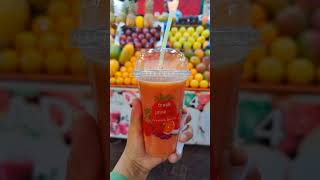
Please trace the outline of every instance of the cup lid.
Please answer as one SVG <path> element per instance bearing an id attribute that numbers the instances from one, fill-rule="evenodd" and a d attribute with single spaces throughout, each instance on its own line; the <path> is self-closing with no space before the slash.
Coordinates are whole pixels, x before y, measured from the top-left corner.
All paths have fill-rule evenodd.
<path id="1" fill-rule="evenodd" d="M 152 78 L 161 79 L 171 79 L 182 80 L 186 79 L 190 75 L 190 71 L 188 69 L 188 62 L 185 57 L 184 54 L 177 50 L 169 48 L 161 49 L 160 47 L 155 49 L 148 49 L 143 51 L 137 61 L 135 69 L 133 74 L 139 79 L 143 78 L 144 79 L 148 77 Z M 164 53 L 164 60 L 162 68 L 159 64 L 160 54 L 162 50 Z"/>

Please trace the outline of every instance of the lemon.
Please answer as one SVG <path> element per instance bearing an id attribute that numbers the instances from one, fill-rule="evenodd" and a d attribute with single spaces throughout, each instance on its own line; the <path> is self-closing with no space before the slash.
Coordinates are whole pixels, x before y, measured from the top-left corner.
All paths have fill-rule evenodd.
<path id="1" fill-rule="evenodd" d="M 201 81 L 200 82 L 200 88 L 208 88 L 209 86 L 209 82 L 207 80 L 203 80 Z"/>
<path id="2" fill-rule="evenodd" d="M 290 38 L 286 37 L 283 37 L 279 38 L 272 43 L 271 50 L 271 55 L 284 63 L 290 62 L 291 61 L 296 57 L 297 53 L 297 46 L 294 40 Z"/>
<path id="3" fill-rule="evenodd" d="M 200 82 L 201 81 L 203 80 L 203 75 L 200 73 L 198 73 L 196 74 L 194 79 Z"/>
<path id="4" fill-rule="evenodd" d="M 297 59 L 288 64 L 287 72 L 288 80 L 290 83 L 297 84 L 308 84 L 312 82 L 314 80 L 316 71 L 313 63 L 306 59 Z"/>
<path id="5" fill-rule="evenodd" d="M 114 74 L 118 71 L 120 66 L 118 61 L 113 59 L 111 59 L 110 62 L 110 75 L 111 77 L 115 75 Z"/>
<path id="6" fill-rule="evenodd" d="M 284 69 L 283 65 L 280 61 L 270 57 L 269 57 L 260 61 L 257 66 L 257 76 L 258 80 L 265 82 L 267 82 L 278 83 L 282 81 L 284 74 Z"/>
<path id="7" fill-rule="evenodd" d="M 134 78 L 131 78 L 131 82 L 133 85 L 137 85 L 138 84 L 136 78 L 132 77 Z"/>
<path id="8" fill-rule="evenodd" d="M 193 88 L 198 88 L 199 86 L 199 81 L 195 80 L 193 80 L 190 82 L 190 86 Z"/>

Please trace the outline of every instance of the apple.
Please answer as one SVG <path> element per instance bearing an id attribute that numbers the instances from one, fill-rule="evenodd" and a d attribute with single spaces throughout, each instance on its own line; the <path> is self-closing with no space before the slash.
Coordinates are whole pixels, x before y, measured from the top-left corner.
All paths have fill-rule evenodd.
<path id="1" fill-rule="evenodd" d="M 188 41 L 184 43 L 184 49 L 191 49 L 192 47 L 192 43 Z"/>
<path id="2" fill-rule="evenodd" d="M 293 36 L 297 35 L 307 28 L 307 18 L 304 11 L 299 7 L 297 6 L 291 6 L 289 7 L 288 7 L 278 14 L 277 19 L 276 17 L 276 22 L 279 32 L 286 35 Z"/>
<path id="3" fill-rule="evenodd" d="M 181 49 L 182 48 L 182 44 L 178 41 L 174 42 L 174 48 L 177 49 Z"/>
<path id="4" fill-rule="evenodd" d="M 210 71 L 205 71 L 203 74 L 205 80 L 211 81 L 210 80 Z"/>
<path id="5" fill-rule="evenodd" d="M 204 56 L 202 59 L 202 63 L 203 63 L 207 66 L 211 65 L 210 64 L 210 57 L 208 56 Z"/>
<path id="6" fill-rule="evenodd" d="M 207 66 L 203 63 L 201 63 L 196 66 L 196 70 L 200 73 L 203 73 L 207 68 Z"/>

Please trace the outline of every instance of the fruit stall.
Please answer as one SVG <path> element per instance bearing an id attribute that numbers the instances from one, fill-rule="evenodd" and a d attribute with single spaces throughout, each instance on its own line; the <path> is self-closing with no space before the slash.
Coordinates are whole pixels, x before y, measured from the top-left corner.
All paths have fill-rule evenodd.
<path id="1" fill-rule="evenodd" d="M 20 164 L 26 172 L 34 168 L 34 179 L 48 178 L 63 179 L 66 159 L 69 151 L 72 111 L 74 107 L 86 109 L 90 113 L 94 112 L 90 86 L 87 77 L 87 69 L 84 57 L 79 49 L 74 48 L 67 37 L 79 24 L 80 1 L 76 0 L 53 0 L 49 1 L 27 0 L 1 0 L 0 5 L 0 12 L 7 12 L 0 15 L 12 18 L 9 23 L 0 18 L 0 23 L 5 24 L 0 30 L 0 129 L 1 137 L 10 137 L 26 143 L 27 150 L 32 150 L 36 154 L 27 154 L 31 160 Z M 319 139 L 320 93 L 320 68 L 318 60 L 320 56 L 318 49 L 320 40 L 320 5 L 318 1 L 306 0 L 251 0 L 251 23 L 261 35 L 259 46 L 255 46 L 245 60 L 241 88 L 237 134 L 237 141 L 245 146 L 252 158 L 262 157 L 263 162 L 272 164 L 276 159 L 282 162 L 271 166 L 276 169 L 263 170 L 263 179 L 285 179 L 289 169 L 299 173 L 299 167 L 311 158 L 310 154 L 318 153 L 320 149 Z M 137 59 L 144 48 L 159 47 L 169 15 L 153 0 L 138 1 L 137 4 L 132 1 L 124 3 L 120 9 L 111 0 L 110 23 L 110 80 L 111 87 L 110 96 L 110 137 L 118 139 L 126 138 L 131 110 L 130 104 L 135 97 L 139 97 L 136 80 L 132 74 Z M 210 13 L 210 1 L 202 1 L 202 14 L 192 12 L 188 15 L 188 10 L 180 9 L 184 15 L 177 14 L 169 35 L 168 46 L 182 51 L 189 62 L 188 66 L 191 74 L 186 83 L 184 105 L 192 116 L 192 124 L 195 136 L 188 144 L 202 146 L 210 145 Z M 5 159 L 27 151 L 11 151 L 17 147 L 0 137 L 0 142 L 6 145 L 0 154 L 0 170 L 10 167 L 15 163 Z M 36 161 L 48 156 L 41 151 L 43 141 L 48 142 L 47 149 L 57 149 L 52 157 L 63 157 L 45 162 Z M 45 169 L 39 167 L 47 162 Z M 267 152 L 269 156 L 258 156 Z M 271 173 L 275 177 L 268 177 Z"/>

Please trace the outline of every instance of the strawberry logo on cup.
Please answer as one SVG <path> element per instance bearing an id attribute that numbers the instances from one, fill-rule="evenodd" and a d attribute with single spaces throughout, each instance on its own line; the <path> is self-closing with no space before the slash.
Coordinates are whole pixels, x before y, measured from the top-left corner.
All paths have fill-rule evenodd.
<path id="1" fill-rule="evenodd" d="M 154 100 L 155 100 L 155 104 L 151 108 L 146 108 L 144 111 L 144 120 L 145 120 L 143 124 L 144 132 L 146 136 L 150 136 L 152 134 L 162 139 L 168 139 L 172 136 L 172 132 L 179 129 L 179 122 L 180 118 L 179 114 L 177 110 L 177 106 L 173 100 L 174 99 L 172 95 L 167 95 L 159 94 L 161 95 L 155 97 Z"/>

